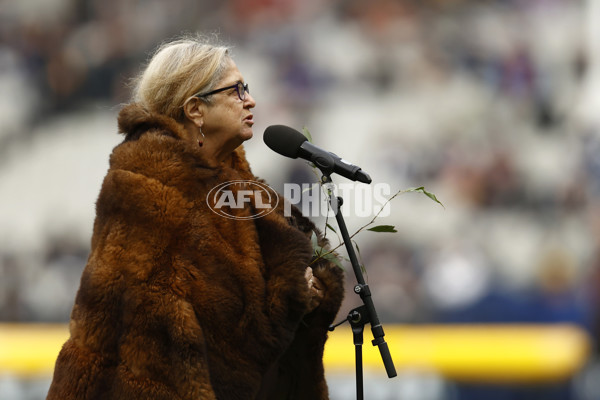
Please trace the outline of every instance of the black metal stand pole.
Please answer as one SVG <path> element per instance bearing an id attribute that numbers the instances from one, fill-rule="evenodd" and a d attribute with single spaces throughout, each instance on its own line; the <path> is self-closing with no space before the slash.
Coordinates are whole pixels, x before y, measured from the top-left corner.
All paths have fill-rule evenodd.
<path id="1" fill-rule="evenodd" d="M 364 324 L 370 323 L 374 339 L 371 344 L 378 346 L 388 377 L 391 378 L 397 375 L 387 344 L 384 339 L 384 331 L 382 326 L 379 321 L 372 298 L 371 292 L 369 287 L 365 281 L 344 220 L 340 209 L 343 202 L 342 197 L 336 197 L 330 194 L 330 204 L 335 215 L 339 230 L 344 242 L 352 266 L 358 283 L 354 288 L 354 292 L 360 296 L 364 305 L 354 309 L 348 314 L 347 320 L 351 324 L 354 336 L 356 360 L 357 396 L 359 400 L 363 400 L 362 348 Z M 328 175 L 323 175 L 322 179 L 324 184 L 331 184 L 332 181 Z M 329 328 L 332 330 L 340 324 L 337 324 Z"/>

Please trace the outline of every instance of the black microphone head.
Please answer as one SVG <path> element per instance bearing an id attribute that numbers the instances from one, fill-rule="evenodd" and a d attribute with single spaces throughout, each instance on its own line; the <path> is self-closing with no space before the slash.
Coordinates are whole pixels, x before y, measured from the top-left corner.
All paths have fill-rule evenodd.
<path id="1" fill-rule="evenodd" d="M 297 158 L 302 145 L 307 139 L 303 134 L 290 127 L 282 125 L 273 125 L 266 128 L 263 137 L 265 144 L 274 151 L 284 156 L 292 158 Z"/>

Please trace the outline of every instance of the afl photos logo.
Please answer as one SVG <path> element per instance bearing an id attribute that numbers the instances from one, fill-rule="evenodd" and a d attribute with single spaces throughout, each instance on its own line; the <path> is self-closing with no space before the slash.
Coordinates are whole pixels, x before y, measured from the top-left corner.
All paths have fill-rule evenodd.
<path id="1" fill-rule="evenodd" d="M 206 200 L 208 206 L 212 211 L 221 216 L 232 219 L 244 220 L 260 218 L 270 213 L 277 207 L 279 200 L 277 193 L 267 185 L 259 182 L 247 180 L 236 180 L 223 183 L 210 190 Z M 251 213 L 244 213 L 245 207 Z"/>

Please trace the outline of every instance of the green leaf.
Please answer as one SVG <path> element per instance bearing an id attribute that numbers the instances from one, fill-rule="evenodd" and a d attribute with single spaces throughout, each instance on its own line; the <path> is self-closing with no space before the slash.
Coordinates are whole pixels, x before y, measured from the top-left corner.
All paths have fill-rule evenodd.
<path id="1" fill-rule="evenodd" d="M 318 244 L 318 239 L 314 231 L 313 231 L 311 235 L 311 242 L 313 250 L 313 251 L 317 252 L 315 251 L 319 248 L 321 248 Z"/>
<path id="2" fill-rule="evenodd" d="M 360 266 L 361 270 L 364 275 L 367 275 L 367 272 L 365 266 L 362 264 L 360 264 Z"/>
<path id="3" fill-rule="evenodd" d="M 345 270 L 339 259 L 336 254 L 320 246 L 315 246 L 317 247 L 313 247 L 315 259 L 313 260 L 311 264 L 319 260 L 320 259 L 324 259 L 328 261 L 332 262 L 342 269 L 343 270 Z"/>
<path id="4" fill-rule="evenodd" d="M 345 270 L 345 269 L 338 258 L 334 253 L 330 253 L 326 254 L 322 257 L 329 261 L 334 263 L 337 266 L 343 270 Z"/>
<path id="5" fill-rule="evenodd" d="M 359 256 L 360 257 L 361 257 L 360 250 L 358 244 L 357 245 L 356 241 L 352 240 L 352 242 L 354 245 L 356 249 Z"/>
<path id="6" fill-rule="evenodd" d="M 312 186 L 309 186 L 303 189 L 301 193 L 304 194 L 304 193 L 309 191 L 312 190 L 313 186 L 314 188 L 314 185 L 310 185 Z"/>
<path id="7" fill-rule="evenodd" d="M 361 264 L 363 263 L 361 254 L 360 249 L 356 241 L 352 240 L 352 244 L 353 242 L 355 249 L 356 247 L 357 254 Z"/>
<path id="8" fill-rule="evenodd" d="M 310 132 L 306 126 L 304 126 L 302 132 L 307 139 L 310 143 L 313 143 L 312 134 L 311 136 Z"/>
<path id="9" fill-rule="evenodd" d="M 315 256 L 320 257 L 324 257 L 325 253 L 327 253 L 327 250 L 320 246 L 315 246 L 317 247 L 313 247 L 314 253 Z"/>
<path id="10" fill-rule="evenodd" d="M 388 232 L 393 233 L 397 232 L 397 231 L 394 226 L 390 225 L 380 225 L 367 229 L 367 230 L 375 232 Z"/>
<path id="11" fill-rule="evenodd" d="M 352 240 L 352 242 L 356 248 L 361 270 L 366 277 L 368 278 L 366 269 L 364 265 L 360 251 L 360 249 L 356 241 Z"/>
<path id="12" fill-rule="evenodd" d="M 327 222 L 326 226 L 327 228 L 333 231 L 333 232 L 337 234 L 336 230 L 329 224 Z"/>
<path id="13" fill-rule="evenodd" d="M 432 200 L 439 204 L 444 208 L 446 207 L 437 199 L 437 198 L 434 193 L 428 192 L 422 185 L 421 187 L 413 188 L 406 189 L 404 192 L 420 192 L 424 194 Z"/>

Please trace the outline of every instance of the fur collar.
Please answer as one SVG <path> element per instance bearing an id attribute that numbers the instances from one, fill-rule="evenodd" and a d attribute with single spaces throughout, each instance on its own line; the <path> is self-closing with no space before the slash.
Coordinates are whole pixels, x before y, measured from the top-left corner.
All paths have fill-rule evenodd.
<path id="1" fill-rule="evenodd" d="M 184 138 L 184 128 L 182 124 L 167 116 L 150 111 L 134 103 L 125 106 L 120 112 L 118 116 L 118 123 L 119 133 L 129 136 L 141 133 L 151 129 L 159 129 L 168 131 L 180 138 Z"/>
<path id="2" fill-rule="evenodd" d="M 135 148 L 137 153 L 141 151 L 148 157 L 162 160 L 161 164 L 167 163 L 174 164 L 183 162 L 187 164 L 192 163 L 196 169 L 214 170 L 222 172 L 232 169 L 242 175 L 240 179 L 256 179 L 253 175 L 246 159 L 243 146 L 238 147 L 232 154 L 231 158 L 227 160 L 218 168 L 211 167 L 202 153 L 202 149 L 185 140 L 187 133 L 183 124 L 170 117 L 151 111 L 135 103 L 124 106 L 118 116 L 118 132 L 126 136 L 123 143 L 116 148 L 111 158 L 111 167 L 122 168 L 128 170 L 139 166 L 139 154 L 135 156 L 130 152 Z M 139 142 L 134 146 L 128 142 Z"/>

